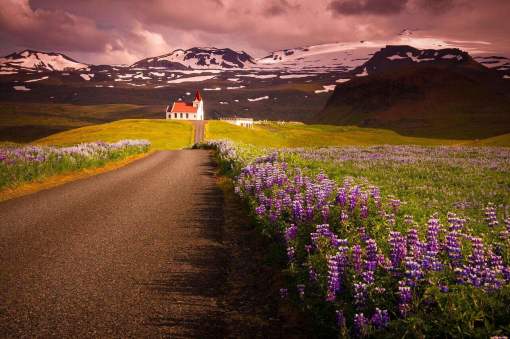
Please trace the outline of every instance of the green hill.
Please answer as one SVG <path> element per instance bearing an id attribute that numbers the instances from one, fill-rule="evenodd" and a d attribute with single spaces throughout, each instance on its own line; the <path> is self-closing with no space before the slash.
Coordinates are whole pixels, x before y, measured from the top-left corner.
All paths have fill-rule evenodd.
<path id="1" fill-rule="evenodd" d="M 193 142 L 193 127 L 190 122 L 180 121 L 152 120 L 144 119 L 126 119 L 104 124 L 95 125 L 78 128 L 54 134 L 33 142 L 37 144 L 54 145 L 71 145 L 86 142 L 102 141 L 109 142 L 114 142 L 123 139 L 144 139 L 149 140 L 152 144 L 152 149 L 177 149 L 191 146 Z"/>

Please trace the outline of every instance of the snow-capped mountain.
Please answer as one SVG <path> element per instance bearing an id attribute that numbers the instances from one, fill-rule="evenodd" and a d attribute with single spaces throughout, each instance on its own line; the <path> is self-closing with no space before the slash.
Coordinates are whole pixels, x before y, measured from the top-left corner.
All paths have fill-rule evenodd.
<path id="1" fill-rule="evenodd" d="M 160 67 L 170 69 L 228 69 L 245 68 L 249 67 L 255 63 L 254 59 L 244 51 L 238 52 L 228 48 L 219 49 L 212 47 L 199 48 L 195 47 L 186 50 L 178 49 L 168 54 L 141 60 L 132 65 L 133 68 L 148 67 Z"/>
<path id="2" fill-rule="evenodd" d="M 30 50 L 25 50 L 18 53 L 13 53 L 0 59 L 0 71 L 5 72 L 28 71 L 65 71 L 76 70 L 88 67 L 88 65 L 79 62 L 61 53 L 49 53 Z"/>
<path id="3" fill-rule="evenodd" d="M 510 58 L 505 57 L 501 56 L 476 56 L 473 58 L 481 64 L 488 68 L 495 69 L 499 71 L 510 71 Z"/>
<path id="4" fill-rule="evenodd" d="M 393 37 L 385 40 L 363 41 L 346 43 L 340 42 L 293 48 L 275 51 L 264 57 L 257 60 L 257 67 L 263 68 L 284 69 L 295 69 L 325 71 L 350 71 L 364 64 L 375 52 L 388 45 L 397 46 L 407 45 L 422 50 L 433 49 L 437 50 L 459 48 L 473 55 L 478 55 L 482 56 L 482 51 L 478 49 L 480 42 L 486 46 L 484 42 L 470 41 L 448 41 L 443 39 L 423 35 L 419 32 L 408 29 L 405 29 Z M 504 57 L 496 57 L 492 56 L 482 60 L 478 60 L 485 66 L 491 68 L 496 66 L 503 67 L 508 66 L 510 60 Z"/>
<path id="5" fill-rule="evenodd" d="M 378 72 L 396 69 L 414 64 L 455 64 L 471 62 L 473 61 L 472 57 L 466 52 L 456 48 L 434 49 L 425 49 L 421 50 L 410 46 L 405 45 L 403 46 L 387 46 L 378 51 L 366 62 L 358 67 L 352 72 L 359 76 L 367 75 Z"/>

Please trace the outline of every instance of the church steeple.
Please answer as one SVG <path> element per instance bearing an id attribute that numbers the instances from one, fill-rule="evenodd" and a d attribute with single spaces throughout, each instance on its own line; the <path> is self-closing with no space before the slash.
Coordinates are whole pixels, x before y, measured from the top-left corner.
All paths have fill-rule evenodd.
<path id="1" fill-rule="evenodd" d="M 196 92 L 194 101 L 202 101 L 201 95 L 200 94 L 198 89 Z"/>

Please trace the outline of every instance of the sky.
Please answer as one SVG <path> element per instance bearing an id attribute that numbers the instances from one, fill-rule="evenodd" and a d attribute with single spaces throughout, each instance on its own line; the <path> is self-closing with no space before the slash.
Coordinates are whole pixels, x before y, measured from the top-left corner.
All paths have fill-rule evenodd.
<path id="1" fill-rule="evenodd" d="M 0 54 L 5 55 L 28 48 L 36 50 L 62 52 L 78 61 L 99 64 L 130 64 L 143 58 L 168 53 L 174 49 L 203 46 L 243 50 L 255 57 L 263 57 L 273 50 L 324 43 L 379 40 L 390 39 L 406 28 L 411 29 L 418 34 L 453 41 L 480 41 L 488 52 L 510 55 L 510 0 L 0 0 Z"/>

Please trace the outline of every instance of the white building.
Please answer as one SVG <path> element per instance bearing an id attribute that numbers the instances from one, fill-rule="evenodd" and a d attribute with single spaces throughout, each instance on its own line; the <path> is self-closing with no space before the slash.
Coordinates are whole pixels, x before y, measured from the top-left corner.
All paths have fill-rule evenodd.
<path id="1" fill-rule="evenodd" d="M 170 106 L 167 106 L 166 111 L 166 120 L 204 120 L 204 109 L 203 100 L 198 90 L 197 91 L 193 102 L 175 101 L 170 108 Z"/>
<path id="2" fill-rule="evenodd" d="M 222 118 L 221 120 L 238 126 L 251 128 L 252 127 L 253 127 L 254 122 L 253 118 L 241 118 L 236 117 L 232 118 Z"/>

